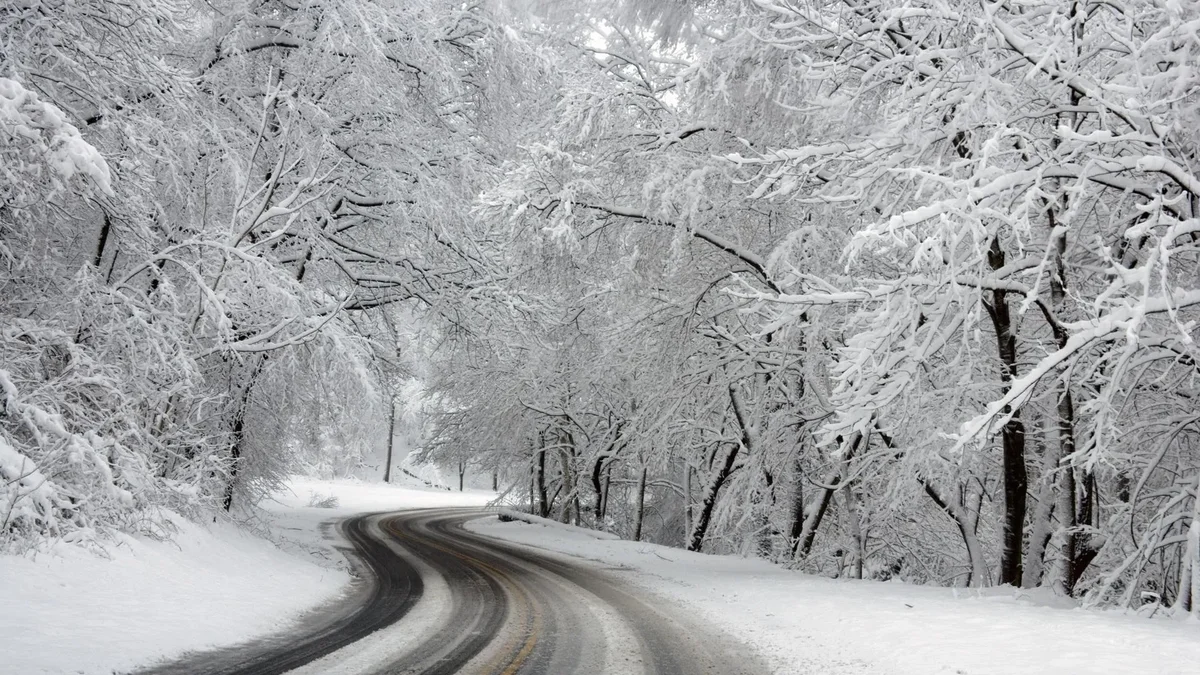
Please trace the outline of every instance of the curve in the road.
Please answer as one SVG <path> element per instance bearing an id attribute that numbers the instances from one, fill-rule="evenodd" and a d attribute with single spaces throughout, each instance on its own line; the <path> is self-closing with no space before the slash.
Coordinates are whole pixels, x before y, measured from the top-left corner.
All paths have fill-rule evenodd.
<path id="1" fill-rule="evenodd" d="M 228 650 L 192 654 L 174 662 L 140 671 L 141 675 L 280 675 L 341 649 L 400 619 L 422 598 L 423 581 L 416 569 L 401 558 L 382 540 L 371 533 L 372 514 L 342 521 L 340 528 L 345 538 L 353 547 L 353 556 L 360 562 L 363 584 L 341 602 L 319 609 L 302 618 L 297 627 L 287 635 L 275 636 L 241 645 Z"/>
<path id="2" fill-rule="evenodd" d="M 402 645 L 365 671 L 377 675 L 472 673 L 482 675 L 567 675 L 571 673 L 608 673 L 662 675 L 729 674 L 766 672 L 747 648 L 699 623 L 659 599 L 626 588 L 619 578 L 565 558 L 502 542 L 466 531 L 461 524 L 482 514 L 476 510 L 438 509 L 363 516 L 345 521 L 341 527 L 369 581 L 340 605 L 313 613 L 289 636 L 255 642 L 230 650 L 200 654 L 144 672 L 148 675 L 275 675 L 309 664 L 307 671 L 322 672 L 326 663 L 335 671 L 340 649 L 404 618 L 423 597 L 424 583 L 416 566 L 394 548 L 398 546 L 444 580 L 450 602 L 436 630 L 426 631 L 419 643 Z"/>

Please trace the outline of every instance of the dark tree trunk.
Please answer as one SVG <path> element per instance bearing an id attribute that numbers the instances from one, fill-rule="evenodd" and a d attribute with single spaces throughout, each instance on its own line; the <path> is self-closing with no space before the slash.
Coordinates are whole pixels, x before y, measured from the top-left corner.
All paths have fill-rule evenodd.
<path id="1" fill-rule="evenodd" d="M 99 270 L 100 266 L 102 262 L 111 230 L 111 220 L 109 215 L 106 210 L 103 214 L 103 220 L 93 261 L 93 267 Z"/>
<path id="2" fill-rule="evenodd" d="M 245 428 L 245 418 L 254 386 L 265 365 L 268 355 L 254 357 L 254 362 L 246 382 L 238 396 L 231 426 L 232 443 L 230 449 L 230 465 L 224 492 L 223 506 L 226 511 L 231 511 L 234 493 L 244 454 Z"/>
<path id="3" fill-rule="evenodd" d="M 602 482 L 602 474 L 605 464 L 603 455 L 595 460 L 591 473 L 591 481 L 594 492 L 595 500 L 593 513 L 596 524 L 601 522 L 604 516 L 604 490 Z"/>
<path id="4" fill-rule="evenodd" d="M 800 533 L 794 537 L 793 552 L 793 557 L 798 559 L 806 557 L 810 553 L 815 540 L 815 536 L 832 500 L 833 496 L 841 483 L 844 467 L 840 467 L 827 474 L 824 485 L 829 486 L 821 489 L 815 505 L 806 508 L 802 503 L 800 506 L 802 517 Z M 863 439 L 862 434 L 856 433 L 842 461 L 848 464 L 858 451 Z M 838 437 L 839 445 L 845 441 L 842 437 Z"/>
<path id="5" fill-rule="evenodd" d="M 1073 595 L 1079 580 L 1098 552 L 1089 534 L 1080 529 L 1092 525 L 1094 505 L 1095 478 L 1091 471 L 1077 469 L 1070 457 L 1076 452 L 1075 431 L 1075 416 L 1071 391 L 1065 372 L 1057 386 L 1057 430 L 1060 447 L 1060 460 L 1072 462 L 1066 469 L 1064 480 L 1064 505 L 1067 511 L 1064 515 L 1067 522 L 1072 529 L 1065 541 L 1066 576 L 1063 580 L 1065 594 Z M 1048 219 L 1054 246 L 1053 264 L 1050 277 L 1051 303 L 1055 315 L 1047 317 L 1060 349 L 1067 346 L 1069 336 L 1060 324 L 1058 314 L 1063 311 L 1066 301 L 1066 270 L 1065 265 L 1066 237 L 1065 230 L 1059 233 L 1055 206 L 1048 208 Z"/>
<path id="6" fill-rule="evenodd" d="M 549 517 L 549 505 L 547 497 L 547 491 L 545 479 L 545 450 L 540 448 L 536 454 L 535 476 L 535 480 L 538 502 L 538 515 L 542 517 Z"/>
<path id="7" fill-rule="evenodd" d="M 684 525 L 683 538 L 686 539 L 690 535 L 693 521 L 692 492 L 692 467 L 684 459 L 683 470 L 683 513 Z"/>
<path id="8" fill-rule="evenodd" d="M 1002 529 L 1002 547 L 999 584 L 1020 585 L 1022 574 L 1022 556 L 1027 490 L 1027 470 L 1025 464 L 1025 429 L 1020 417 L 1020 410 L 1013 411 L 1007 408 L 1003 413 L 1012 415 L 1002 430 L 1002 462 L 1005 514 Z M 1001 366 L 1001 378 L 1006 391 L 1017 375 L 1017 352 L 1015 331 L 1005 290 L 992 290 L 992 305 L 985 304 L 993 323 Z M 1005 266 L 1005 257 L 998 236 L 992 240 L 988 256 L 991 269 L 998 270 Z"/>
<path id="9" fill-rule="evenodd" d="M 390 483 L 393 459 L 393 453 L 395 426 L 395 401 L 393 400 L 390 405 L 389 426 L 389 432 L 384 480 L 385 483 Z"/>
<path id="10" fill-rule="evenodd" d="M 823 488 L 811 517 L 813 523 L 807 524 L 807 517 L 802 524 L 803 537 L 798 537 L 795 545 L 794 558 L 804 558 L 810 553 L 815 540 L 815 536 L 831 502 L 836 489 Z M 835 474 L 830 476 L 827 485 L 836 486 L 840 481 L 840 476 Z"/>
<path id="11" fill-rule="evenodd" d="M 1045 447 L 1035 446 L 1042 459 L 1039 466 L 1041 475 L 1036 498 L 1036 507 L 1030 517 L 1028 539 L 1022 572 L 1022 587 L 1031 588 L 1040 586 L 1045 575 L 1046 553 L 1053 534 L 1053 522 L 1056 512 L 1067 508 L 1056 496 L 1065 489 L 1061 484 L 1067 480 L 1066 476 L 1057 472 L 1059 462 L 1058 447 L 1051 449 L 1048 445 Z"/>
<path id="12" fill-rule="evenodd" d="M 232 426 L 233 441 L 230 448 L 230 455 L 231 461 L 224 492 L 223 503 L 224 510 L 228 512 L 232 507 L 234 492 L 240 466 L 244 433 L 244 405 L 235 415 Z"/>
<path id="13" fill-rule="evenodd" d="M 987 586 L 990 582 L 986 565 L 983 559 L 983 552 L 973 527 L 973 523 L 966 510 L 966 501 L 960 487 L 956 501 L 952 503 L 943 498 L 935 486 L 924 479 L 919 479 L 926 493 L 940 510 L 952 519 L 959 530 L 962 539 L 967 552 L 970 569 L 966 586 Z"/>
<path id="14" fill-rule="evenodd" d="M 793 463 L 792 479 L 793 483 L 793 492 L 789 517 L 790 522 L 788 535 L 789 541 L 797 542 L 803 531 L 805 507 L 804 509 L 803 470 L 799 452 Z"/>
<path id="15" fill-rule="evenodd" d="M 774 477 L 770 472 L 763 470 L 763 477 L 766 488 L 765 493 L 765 503 L 756 504 L 759 511 L 756 518 L 756 527 L 758 531 L 757 553 L 759 557 L 770 558 L 773 549 L 774 537 L 778 532 L 771 527 L 770 516 L 776 504 Z M 763 500 L 763 494 L 758 499 Z"/>
<path id="16" fill-rule="evenodd" d="M 603 490 L 603 497 L 601 501 L 601 510 L 600 517 L 603 518 L 606 516 L 608 507 L 611 484 L 612 462 L 606 462 L 604 475 Z"/>
<path id="17" fill-rule="evenodd" d="M 1078 476 L 1074 467 L 1069 467 L 1067 473 L 1066 481 L 1071 488 L 1066 497 L 1074 511 L 1071 520 L 1074 529 L 1066 539 L 1066 573 L 1064 592 L 1073 596 L 1076 587 L 1086 570 L 1098 554 L 1098 548 L 1093 541 L 1091 533 L 1079 530 L 1094 525 L 1095 477 L 1092 472 L 1080 471 Z"/>
<path id="18" fill-rule="evenodd" d="M 693 551 L 700 551 L 703 543 L 720 490 L 733 472 L 736 460 L 740 450 L 740 445 L 732 445 L 716 474 L 712 477 L 708 487 L 702 499 L 693 529 L 689 539 L 687 549 Z"/>
<path id="19" fill-rule="evenodd" d="M 643 466 L 641 470 L 637 487 L 634 541 L 641 541 L 643 527 L 645 494 L 647 475 L 647 468 Z"/>
<path id="20" fill-rule="evenodd" d="M 564 432 L 560 437 L 560 447 L 558 452 L 562 482 L 562 489 L 565 490 L 561 515 L 561 521 L 565 524 L 572 523 L 572 510 L 574 513 L 574 519 L 573 524 L 579 525 L 579 498 L 575 473 L 574 461 L 575 457 L 574 442 L 570 434 Z"/>

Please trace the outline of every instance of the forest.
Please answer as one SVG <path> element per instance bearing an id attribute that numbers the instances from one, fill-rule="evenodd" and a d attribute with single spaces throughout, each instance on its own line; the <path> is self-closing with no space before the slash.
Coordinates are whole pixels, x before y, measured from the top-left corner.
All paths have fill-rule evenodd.
<path id="1" fill-rule="evenodd" d="M 410 427 L 424 461 L 493 476 L 505 498 L 542 516 L 689 550 L 755 556 L 821 575 L 951 586 L 1047 587 L 1090 605 L 1200 611 L 1200 0 L 10 0 L 0 5 L 0 552 L 22 552 L 50 539 L 101 548 L 109 531 L 160 533 L 165 511 L 200 520 L 250 508 L 292 471 L 348 472 L 374 456 L 397 425 Z"/>

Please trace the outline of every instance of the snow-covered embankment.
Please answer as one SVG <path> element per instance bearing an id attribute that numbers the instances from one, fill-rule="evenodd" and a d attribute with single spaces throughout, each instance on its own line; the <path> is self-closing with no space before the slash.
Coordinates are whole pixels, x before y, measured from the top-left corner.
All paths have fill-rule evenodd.
<path id="1" fill-rule="evenodd" d="M 267 507 L 265 524 L 276 543 L 246 532 L 229 523 L 195 524 L 177 516 L 170 519 L 174 532 L 168 541 L 120 535 L 99 553 L 61 542 L 33 555 L 0 557 L 0 672 L 18 674 L 93 674 L 123 672 L 190 651 L 231 645 L 285 629 L 306 610 L 342 595 L 350 579 L 344 559 L 332 548 L 334 535 L 321 523 L 362 512 L 428 506 L 475 505 L 485 503 L 491 493 L 458 493 L 421 487 L 297 479 Z M 313 495 L 336 498 L 336 508 L 308 507 Z"/>
<path id="2" fill-rule="evenodd" d="M 637 585 L 677 601 L 720 628 L 756 647 L 778 675 L 814 674 L 829 675 L 1195 675 L 1200 669 L 1200 625 L 1190 619 L 1148 619 L 1115 611 L 1077 609 L 1070 600 L 1043 593 L 1000 588 L 981 591 L 907 585 L 903 583 L 825 579 L 789 570 L 759 560 L 701 554 L 639 542 L 615 540 L 600 533 L 551 522 L 503 522 L 491 517 L 467 523 L 468 530 L 589 560 Z"/>

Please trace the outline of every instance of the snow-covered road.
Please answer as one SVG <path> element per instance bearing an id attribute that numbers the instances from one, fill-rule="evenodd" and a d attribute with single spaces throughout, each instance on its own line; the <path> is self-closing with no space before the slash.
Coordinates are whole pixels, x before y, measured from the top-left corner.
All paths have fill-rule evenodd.
<path id="1" fill-rule="evenodd" d="M 482 517 L 478 509 L 423 509 L 349 519 L 341 528 L 369 572 L 368 591 L 317 615 L 287 635 L 238 648 L 201 654 L 149 671 L 147 675 L 280 675 L 285 672 L 348 675 L 375 673 L 563 675 L 601 673 L 613 675 L 676 675 L 686 673 L 720 673 L 724 675 L 756 675 L 769 672 L 747 647 L 693 619 L 675 603 L 651 593 L 631 592 L 622 572 L 577 559 L 566 559 L 465 531 L 461 524 Z M 357 641 L 374 632 L 364 644 Z"/>

